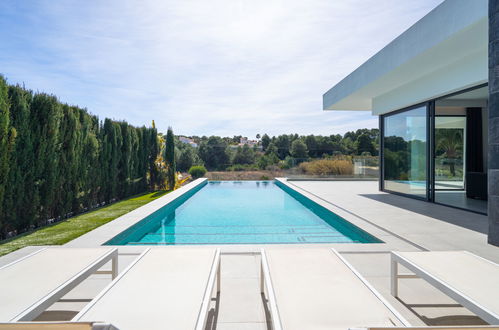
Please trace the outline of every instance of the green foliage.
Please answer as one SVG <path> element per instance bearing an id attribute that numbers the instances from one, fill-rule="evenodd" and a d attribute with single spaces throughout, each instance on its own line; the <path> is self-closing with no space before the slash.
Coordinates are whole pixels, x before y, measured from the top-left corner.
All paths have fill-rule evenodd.
<path id="1" fill-rule="evenodd" d="M 173 131 L 171 127 L 169 127 L 167 132 L 165 144 L 165 154 L 164 158 L 167 166 L 167 186 L 171 189 L 175 188 L 176 175 L 175 152 L 175 145 Z"/>
<path id="2" fill-rule="evenodd" d="M 277 149 L 277 154 L 280 159 L 284 159 L 285 157 L 289 155 L 289 152 L 291 144 L 290 137 L 287 135 L 281 135 L 276 138 L 275 143 L 274 143 Z"/>
<path id="3" fill-rule="evenodd" d="M 178 171 L 187 172 L 191 166 L 196 165 L 203 165 L 203 161 L 200 158 L 198 154 L 197 149 L 191 145 L 187 143 L 182 143 L 176 137 L 175 142 L 175 150 L 176 166 Z"/>
<path id="4" fill-rule="evenodd" d="M 195 179 L 202 177 L 206 174 L 207 171 L 205 167 L 201 165 L 195 165 L 197 166 L 193 166 L 189 169 L 188 173 Z"/>
<path id="5" fill-rule="evenodd" d="M 456 168 L 456 163 L 463 158 L 463 150 L 464 144 L 463 135 L 463 129 L 450 128 L 437 128 L 435 134 L 435 138 L 437 143 L 436 148 L 437 159 L 438 158 L 442 159 L 444 165 L 449 165 L 449 171 L 450 177 L 455 177 L 457 173 Z"/>
<path id="6" fill-rule="evenodd" d="M 89 114 L 86 110 L 60 103 L 56 97 L 42 93 L 34 93 L 19 86 L 8 86 L 4 79 L 0 76 L 0 239 L 54 222 L 111 201 L 142 192 L 157 185 L 155 173 L 156 169 L 155 161 L 158 153 L 156 129 L 143 127 L 137 128 L 123 122 L 117 122 L 106 118 L 102 124 L 97 117 Z"/>
<path id="7" fill-rule="evenodd" d="M 194 148 L 187 144 L 177 142 L 176 149 L 178 154 L 176 158 L 178 170 L 186 171 L 191 165 L 204 164 L 211 171 L 230 169 L 234 169 L 233 165 L 247 165 L 256 164 L 260 170 L 280 163 L 280 167 L 296 166 L 303 160 L 323 158 L 341 155 L 377 155 L 379 129 L 360 129 L 355 131 L 348 132 L 343 135 L 335 134 L 327 136 L 314 135 L 300 136 L 296 134 L 281 135 L 271 137 L 267 134 L 262 134 L 260 141 L 255 145 L 246 147 L 239 145 L 242 138 L 241 134 L 232 137 L 202 136 L 191 136 L 190 138 L 199 145 L 199 148 Z M 289 161 L 283 163 L 288 156 L 293 156 L 293 165 Z"/>
<path id="8" fill-rule="evenodd" d="M 308 152 L 307 145 L 301 140 L 294 140 L 291 145 L 291 156 L 295 158 L 302 159 L 308 158 Z"/>
<path id="9" fill-rule="evenodd" d="M 255 159 L 255 155 L 254 150 L 250 148 L 246 143 L 242 148 L 240 147 L 237 148 L 232 164 L 250 164 L 254 163 Z"/>
<path id="10" fill-rule="evenodd" d="M 371 137 L 366 133 L 364 133 L 359 136 L 358 137 L 355 144 L 356 146 L 357 153 L 358 155 L 362 155 L 364 153 L 368 153 L 371 155 L 376 155 L 376 149 L 373 141 Z"/>
<path id="11" fill-rule="evenodd" d="M 270 137 L 266 134 L 264 134 L 261 139 L 261 143 L 262 145 L 263 151 L 266 151 L 268 146 L 269 145 L 271 141 Z"/>
<path id="12" fill-rule="evenodd" d="M 287 157 L 283 160 L 279 162 L 281 163 L 279 164 L 281 169 L 289 169 L 297 165 L 297 163 L 298 163 L 296 159 L 290 156 L 285 156 Z"/>
<path id="13" fill-rule="evenodd" d="M 230 162 L 230 158 L 227 149 L 227 142 L 221 138 L 216 136 L 210 136 L 207 140 L 203 140 L 200 145 L 198 151 L 200 157 L 203 161 L 206 167 L 211 170 L 224 169 L 228 166 Z"/>
<path id="14" fill-rule="evenodd" d="M 6 186 L 9 176 L 9 168 L 10 144 L 11 139 L 9 138 L 10 124 L 10 118 L 8 94 L 8 87 L 4 78 L 0 76 L 0 221 L 7 212 L 3 207 L 3 203 Z M 2 225 L 1 221 L 0 225 Z"/>
<path id="15" fill-rule="evenodd" d="M 179 158 L 177 164 L 177 168 L 181 171 L 185 172 L 186 171 L 193 165 L 194 161 L 194 152 L 191 147 L 186 149 L 182 151 L 179 150 Z"/>
<path id="16" fill-rule="evenodd" d="M 277 164 L 279 161 L 279 159 L 276 153 L 271 153 L 267 155 L 265 154 L 259 157 L 258 158 L 256 162 L 258 167 L 263 170 L 264 170 L 269 166 Z"/>
<path id="17" fill-rule="evenodd" d="M 265 150 L 265 155 L 275 154 L 278 158 L 278 149 L 274 142 L 273 141 L 269 143 L 269 144 Z"/>

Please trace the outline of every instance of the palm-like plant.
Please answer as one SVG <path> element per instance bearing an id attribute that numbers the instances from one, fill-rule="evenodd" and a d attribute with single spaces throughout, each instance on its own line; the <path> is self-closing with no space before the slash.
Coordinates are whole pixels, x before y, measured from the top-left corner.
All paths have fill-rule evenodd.
<path id="1" fill-rule="evenodd" d="M 452 176 L 456 176 L 455 169 L 456 158 L 457 159 L 462 155 L 463 145 L 463 135 L 461 130 L 457 129 L 437 129 L 437 150 L 441 150 L 444 154 L 450 167 L 450 171 Z"/>

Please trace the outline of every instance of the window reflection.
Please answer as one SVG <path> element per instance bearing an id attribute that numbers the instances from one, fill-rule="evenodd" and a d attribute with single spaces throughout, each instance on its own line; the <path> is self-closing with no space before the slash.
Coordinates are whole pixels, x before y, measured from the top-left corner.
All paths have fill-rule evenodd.
<path id="1" fill-rule="evenodd" d="M 385 189 L 406 194 L 410 194 L 425 198 L 426 196 L 426 186 L 427 174 L 426 165 L 427 159 L 426 155 L 427 131 L 426 106 L 384 117 L 384 185 Z"/>

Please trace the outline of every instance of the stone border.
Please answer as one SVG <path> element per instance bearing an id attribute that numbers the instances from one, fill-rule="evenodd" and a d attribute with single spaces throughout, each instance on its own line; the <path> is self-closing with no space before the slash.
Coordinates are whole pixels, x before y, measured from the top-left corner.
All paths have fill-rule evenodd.
<path id="1" fill-rule="evenodd" d="M 201 185 L 206 184 L 207 180 L 206 178 L 200 178 L 188 184 L 153 201 L 119 217 L 65 244 L 65 246 L 80 247 L 94 247 L 102 245 L 114 237 L 135 224 L 141 221 L 146 217 L 185 194 Z"/>

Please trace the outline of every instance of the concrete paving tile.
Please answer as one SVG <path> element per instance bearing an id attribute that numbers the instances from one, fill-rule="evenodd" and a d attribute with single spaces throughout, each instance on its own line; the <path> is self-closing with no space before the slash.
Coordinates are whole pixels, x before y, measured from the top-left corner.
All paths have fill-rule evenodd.
<path id="1" fill-rule="evenodd" d="M 259 281 L 258 279 L 248 278 L 222 278 L 220 301 L 220 305 L 218 322 L 224 323 L 241 322 L 245 323 L 252 322 L 265 322 L 265 316 L 262 298 L 260 294 Z"/>
<path id="2" fill-rule="evenodd" d="M 269 330 L 266 323 L 218 323 L 216 327 L 217 330 Z"/>
<path id="3" fill-rule="evenodd" d="M 258 271 L 260 263 L 257 264 L 257 257 L 253 255 L 222 255 L 221 262 L 221 266 L 222 278 L 259 278 L 259 273 Z"/>

